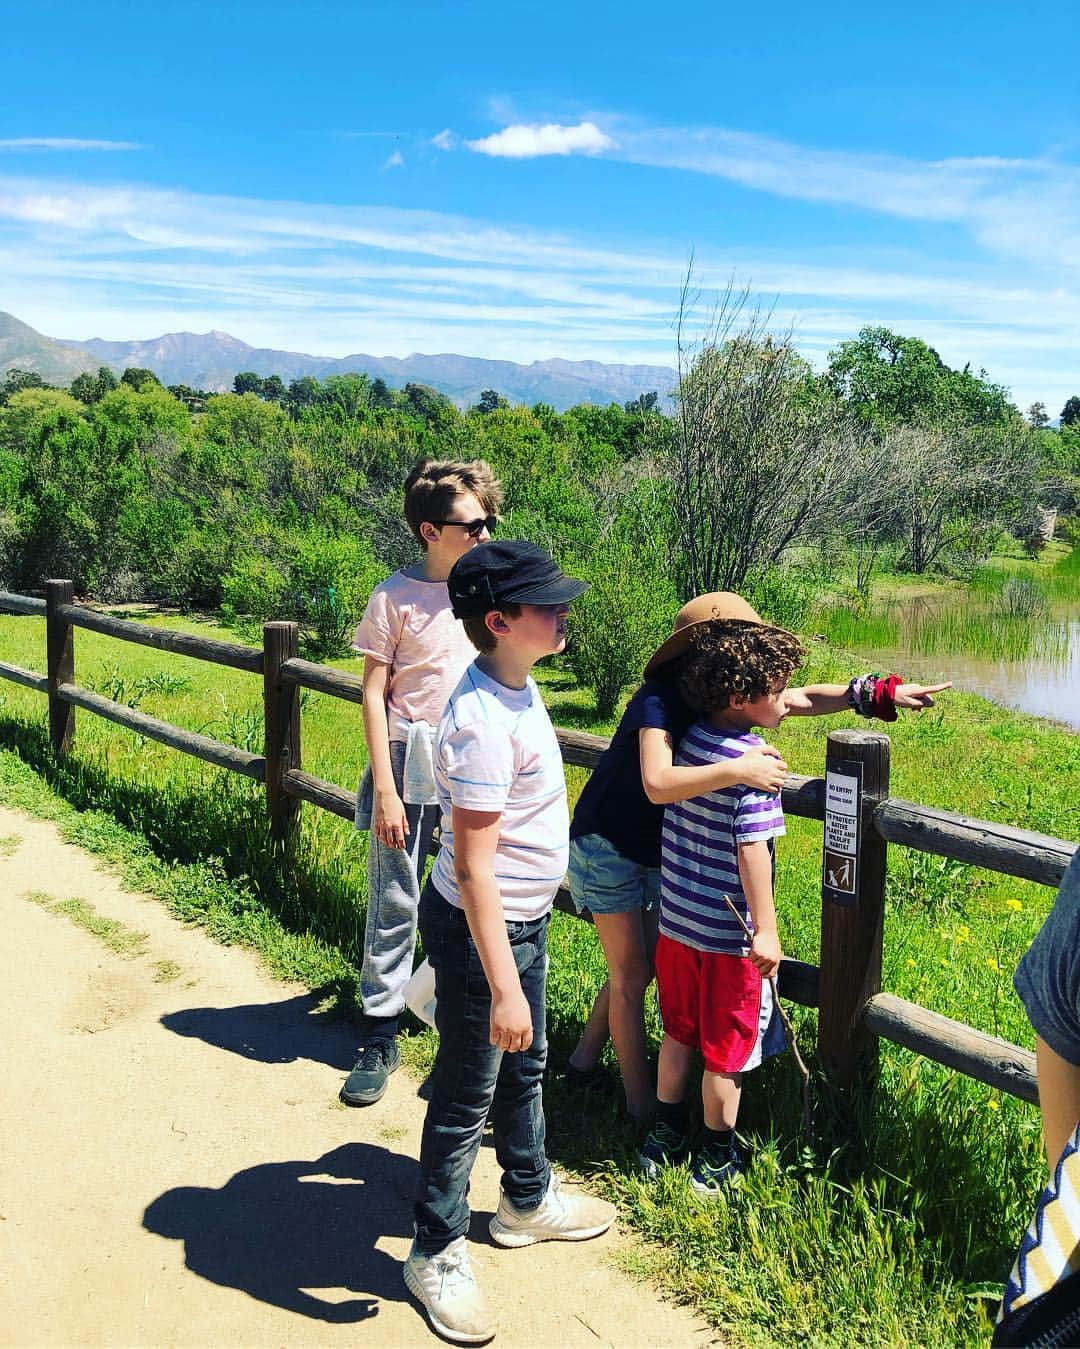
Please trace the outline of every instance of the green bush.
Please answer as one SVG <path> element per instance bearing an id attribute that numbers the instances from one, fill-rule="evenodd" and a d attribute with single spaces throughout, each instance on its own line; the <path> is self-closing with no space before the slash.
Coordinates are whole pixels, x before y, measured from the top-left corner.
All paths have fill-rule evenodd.
<path id="1" fill-rule="evenodd" d="M 667 635 L 679 602 L 660 548 L 654 544 L 638 546 L 615 532 L 601 539 L 587 560 L 582 560 L 577 571 L 592 582 L 592 588 L 572 605 L 567 660 L 576 679 L 594 690 L 598 718 L 610 719 L 624 690 L 640 680 L 642 668 L 652 652 Z"/>
<path id="2" fill-rule="evenodd" d="M 347 650 L 352 629 L 359 620 L 371 590 L 383 576 L 383 571 L 368 540 L 347 536 L 334 536 L 318 529 L 294 536 L 290 550 L 286 602 L 290 612 L 283 616 L 296 619 L 312 653 L 319 656 L 337 655 Z"/>
<path id="3" fill-rule="evenodd" d="M 259 554 L 249 554 L 239 558 L 222 582 L 222 610 L 229 623 L 242 624 L 245 619 L 255 623 L 262 623 L 281 616 L 288 582 L 277 566 L 266 557 Z"/>

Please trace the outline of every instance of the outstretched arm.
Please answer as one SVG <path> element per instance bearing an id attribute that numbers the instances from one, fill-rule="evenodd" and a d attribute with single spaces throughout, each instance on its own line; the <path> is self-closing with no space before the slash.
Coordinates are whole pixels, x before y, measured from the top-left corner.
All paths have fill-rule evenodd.
<path id="1" fill-rule="evenodd" d="M 848 701 L 849 684 L 818 684 L 799 688 L 789 688 L 787 692 L 787 704 L 790 716 L 811 716 L 831 714 L 851 710 Z M 913 683 L 899 684 L 894 693 L 894 702 L 897 709 L 921 711 L 934 705 L 934 695 L 953 687 L 950 682 L 928 685 Z"/>

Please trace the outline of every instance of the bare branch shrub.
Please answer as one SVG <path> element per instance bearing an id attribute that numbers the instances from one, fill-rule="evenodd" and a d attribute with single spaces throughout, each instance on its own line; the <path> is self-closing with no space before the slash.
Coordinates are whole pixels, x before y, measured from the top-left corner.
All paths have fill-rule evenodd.
<path id="1" fill-rule="evenodd" d="M 677 325 L 678 384 L 670 436 L 662 451 L 672 489 L 672 509 L 676 525 L 672 551 L 681 591 L 687 594 L 742 587 L 748 576 L 765 573 L 793 545 L 815 539 L 841 519 L 856 476 L 862 469 L 867 436 L 792 348 L 790 332 L 778 337 L 768 330 L 768 315 L 749 307 L 747 294 L 728 290 L 720 296 L 697 336 L 691 336 L 697 300 L 689 274 L 682 290 Z"/>

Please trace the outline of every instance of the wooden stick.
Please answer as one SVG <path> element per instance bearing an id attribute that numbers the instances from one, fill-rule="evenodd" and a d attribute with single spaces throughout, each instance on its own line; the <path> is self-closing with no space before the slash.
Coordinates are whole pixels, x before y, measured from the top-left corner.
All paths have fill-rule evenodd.
<path id="1" fill-rule="evenodd" d="M 803 1125 L 806 1137 L 809 1142 L 812 1138 L 812 1131 L 809 1086 L 809 1072 L 798 1048 L 793 1026 L 781 1003 L 775 976 L 767 978 L 772 991 L 774 1004 L 780 1017 L 786 1040 L 794 1058 L 801 1077 Z M 725 895 L 725 901 L 742 930 L 748 942 L 752 943 L 753 935 L 741 914 L 729 896 Z"/>

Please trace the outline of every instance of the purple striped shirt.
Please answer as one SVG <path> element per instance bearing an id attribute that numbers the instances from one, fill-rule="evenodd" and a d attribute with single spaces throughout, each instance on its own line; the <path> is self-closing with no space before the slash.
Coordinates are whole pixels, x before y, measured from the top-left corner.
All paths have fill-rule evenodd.
<path id="1" fill-rule="evenodd" d="M 780 795 L 771 795 L 740 785 L 666 806 L 662 835 L 660 929 L 665 935 L 698 950 L 747 955 L 749 949 L 742 931 L 727 906 L 724 898 L 729 895 L 752 931 L 753 924 L 739 878 L 738 845 L 771 840 L 785 833 Z M 679 766 L 701 766 L 739 757 L 749 749 L 764 743 L 757 735 L 716 727 L 701 720 L 693 725 L 679 746 L 674 761 Z"/>

